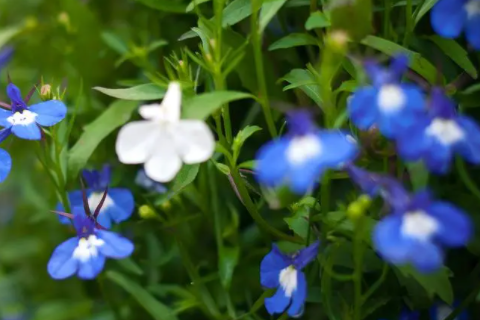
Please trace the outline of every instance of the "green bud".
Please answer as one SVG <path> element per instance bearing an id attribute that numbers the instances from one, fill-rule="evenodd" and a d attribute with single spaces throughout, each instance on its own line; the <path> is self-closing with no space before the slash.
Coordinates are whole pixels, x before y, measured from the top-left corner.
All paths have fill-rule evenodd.
<path id="1" fill-rule="evenodd" d="M 362 205 L 364 209 L 368 209 L 366 208 L 370 207 L 372 200 L 368 195 L 364 194 L 360 196 L 357 201 L 358 202 Z"/>
<path id="2" fill-rule="evenodd" d="M 355 220 L 364 215 L 364 208 L 362 204 L 358 201 L 356 201 L 351 203 L 350 203 L 347 209 L 347 215 L 350 219 Z"/>
<path id="3" fill-rule="evenodd" d="M 151 219 L 156 217 L 157 215 L 153 209 L 150 206 L 146 205 L 142 205 L 139 209 L 139 214 L 141 218 L 146 219 Z"/>

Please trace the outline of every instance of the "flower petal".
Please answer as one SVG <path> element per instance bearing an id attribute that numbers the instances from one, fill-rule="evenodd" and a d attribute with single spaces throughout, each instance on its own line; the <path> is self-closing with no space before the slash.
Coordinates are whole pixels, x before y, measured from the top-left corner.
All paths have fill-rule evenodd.
<path id="1" fill-rule="evenodd" d="M 468 161 L 475 164 L 480 164 L 480 128 L 478 124 L 470 118 L 465 116 L 460 116 L 457 118 L 457 122 L 461 127 L 465 134 L 465 138 L 454 147 L 457 152 L 459 153 Z"/>
<path id="2" fill-rule="evenodd" d="M 78 276 L 79 278 L 87 280 L 94 279 L 103 269 L 106 260 L 105 256 L 101 255 L 93 256 L 92 255 L 88 261 L 82 262 L 79 261 Z"/>
<path id="3" fill-rule="evenodd" d="M 21 107 L 25 107 L 25 103 L 23 101 L 22 95 L 20 90 L 17 86 L 10 82 L 7 86 L 7 95 L 10 99 L 12 102 L 12 108 L 14 109 L 19 106 Z"/>
<path id="4" fill-rule="evenodd" d="M 286 159 L 285 154 L 289 144 L 289 139 L 282 137 L 267 143 L 261 147 L 256 156 L 257 161 L 256 172 L 258 181 L 262 184 L 272 187 L 280 185 L 285 181 L 285 177 L 289 175 L 290 171 L 289 164 Z"/>
<path id="5" fill-rule="evenodd" d="M 313 260 L 317 257 L 320 243 L 319 241 L 315 241 L 309 246 L 303 249 L 298 252 L 294 259 L 294 263 L 295 267 L 297 270 L 301 270 Z"/>
<path id="6" fill-rule="evenodd" d="M 102 246 L 98 247 L 99 252 L 107 257 L 117 259 L 121 259 L 125 258 L 129 256 L 133 253 L 134 248 L 134 244 L 128 239 L 124 237 L 120 236 L 113 232 L 103 230 L 99 230 L 97 233 L 98 238 L 103 240 L 105 242 Z"/>
<path id="7" fill-rule="evenodd" d="M 442 266 L 443 262 L 443 253 L 439 246 L 430 242 L 426 241 L 417 241 L 412 248 L 411 262 L 417 269 L 419 271 L 423 273 L 429 273 L 438 270 Z"/>
<path id="8" fill-rule="evenodd" d="M 182 99 L 182 93 L 180 85 L 178 82 L 170 82 L 168 89 L 163 100 L 161 104 L 162 108 L 164 108 L 163 119 L 170 122 L 177 122 L 180 118 L 180 114 Z"/>
<path id="9" fill-rule="evenodd" d="M 0 149 L 0 182 L 3 182 L 7 177 L 11 169 L 12 165 L 12 160 L 8 152 L 3 149 Z"/>
<path id="10" fill-rule="evenodd" d="M 441 201 L 435 201 L 427 209 L 429 214 L 436 218 L 440 225 L 440 228 L 435 236 L 442 244 L 453 247 L 463 246 L 467 244 L 473 233 L 473 225 L 467 214 L 458 208 L 449 203 Z"/>
<path id="11" fill-rule="evenodd" d="M 275 288 L 279 286 L 279 277 L 281 270 L 289 266 L 290 264 L 286 256 L 280 251 L 276 245 L 273 245 L 272 249 L 263 259 L 260 266 L 260 282 L 263 287 L 270 288 Z"/>
<path id="12" fill-rule="evenodd" d="M 335 168 L 337 168 L 345 164 L 354 160 L 358 153 L 358 144 L 354 137 L 346 132 L 338 130 L 333 130 L 331 131 L 321 131 L 319 135 L 322 145 L 321 162 L 326 165 Z"/>
<path id="13" fill-rule="evenodd" d="M 7 110 L 0 108 L 0 126 L 7 128 L 9 128 L 13 125 L 7 120 L 8 118 L 8 117 L 12 116 L 12 112 L 9 110 Z"/>
<path id="14" fill-rule="evenodd" d="M 292 317 L 296 317 L 302 312 L 307 295 L 307 283 L 304 272 L 297 271 L 297 285 L 296 289 L 293 293 L 292 302 L 288 310 L 288 315 Z"/>
<path id="15" fill-rule="evenodd" d="M 377 89 L 373 87 L 365 87 L 357 90 L 350 99 L 347 104 L 348 109 L 350 117 L 353 122 L 358 128 L 362 130 L 366 130 L 370 128 L 375 122 L 377 117 L 378 112 L 376 106 L 376 101 L 378 93 Z"/>
<path id="16" fill-rule="evenodd" d="M 283 313 L 290 303 L 290 298 L 286 296 L 285 291 L 281 288 L 283 287 L 279 287 L 276 292 L 273 296 L 265 299 L 264 302 L 265 306 L 267 310 L 270 315 L 274 315 L 276 313 Z"/>
<path id="17" fill-rule="evenodd" d="M 52 126 L 56 124 L 65 118 L 67 112 L 67 108 L 63 102 L 58 100 L 51 100 L 29 106 L 29 110 L 37 114 L 35 120 L 39 125 L 44 126 Z"/>
<path id="18" fill-rule="evenodd" d="M 109 189 L 108 196 L 113 200 L 113 204 L 104 209 L 102 213 L 104 215 L 108 215 L 111 219 L 117 223 L 127 220 L 132 214 L 134 209 L 134 199 L 132 194 L 130 190 L 126 189 L 119 188 Z"/>
<path id="19" fill-rule="evenodd" d="M 59 245 L 54 251 L 48 263 L 47 268 L 48 272 L 52 278 L 57 279 L 64 279 L 71 276 L 77 271 L 78 265 L 78 261 L 73 258 L 73 253 L 78 244 L 78 238 L 75 237 L 68 240 Z"/>
<path id="20" fill-rule="evenodd" d="M 137 164 L 144 163 L 154 151 L 156 141 L 161 131 L 157 123 L 149 121 L 138 121 L 136 122 L 131 122 L 122 127 L 117 137 L 116 144 L 116 152 L 121 162 L 127 164 Z"/>
<path id="21" fill-rule="evenodd" d="M 152 120 L 158 118 L 162 115 L 163 110 L 160 104 L 156 103 L 155 104 L 141 105 L 139 109 L 139 113 L 141 117 L 148 120 Z"/>
<path id="22" fill-rule="evenodd" d="M 480 50 L 480 15 L 477 14 L 467 21 L 466 28 L 466 37 L 470 45 L 476 49 L 476 50 Z"/>
<path id="23" fill-rule="evenodd" d="M 155 152 L 146 162 L 144 168 L 148 177 L 158 182 L 168 182 L 174 179 L 174 178 L 182 166 L 182 162 L 180 157 L 178 154 L 171 136 L 169 136 L 165 131 L 158 135 L 158 138 L 155 142 Z"/>
<path id="24" fill-rule="evenodd" d="M 375 248 L 384 259 L 393 264 L 404 264 L 408 262 L 410 256 L 412 241 L 401 236 L 401 232 L 402 216 L 398 214 L 391 214 L 378 222 L 373 231 L 373 242 Z"/>
<path id="25" fill-rule="evenodd" d="M 464 7 L 467 0 L 440 0 L 433 8 L 431 14 L 431 20 L 432 26 L 435 32 L 443 37 L 448 38 L 455 38 L 460 36 L 467 18 L 467 13 Z"/>
<path id="26" fill-rule="evenodd" d="M 40 140 L 41 138 L 41 132 L 36 122 L 33 122 L 27 125 L 14 125 L 11 127 L 11 131 L 18 137 L 23 139 L 32 140 Z"/>
<path id="27" fill-rule="evenodd" d="M 198 120 L 181 120 L 176 127 L 173 137 L 176 149 L 184 163 L 189 164 L 201 163 L 206 161 L 213 155 L 215 147 L 215 139 L 209 127 L 204 121 Z"/>

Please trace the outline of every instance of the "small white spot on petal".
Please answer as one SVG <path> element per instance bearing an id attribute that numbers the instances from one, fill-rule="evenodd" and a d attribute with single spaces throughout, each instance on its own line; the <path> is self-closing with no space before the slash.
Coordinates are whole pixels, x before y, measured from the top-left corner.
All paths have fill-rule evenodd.
<path id="1" fill-rule="evenodd" d="M 301 165 L 310 160 L 318 156 L 322 151 L 322 147 L 320 139 L 314 133 L 309 135 L 301 136 L 293 138 L 290 142 L 286 151 L 286 156 L 289 163 L 295 166 L 297 165 Z"/>
<path id="2" fill-rule="evenodd" d="M 295 291 L 297 287 L 297 271 L 293 266 L 289 266 L 281 271 L 279 275 L 279 282 L 281 286 L 285 292 L 286 297 L 290 298 Z"/>
<path id="3" fill-rule="evenodd" d="M 37 116 L 37 114 L 28 110 L 24 110 L 23 112 L 16 112 L 11 116 L 7 118 L 7 121 L 11 123 L 13 125 L 29 125 L 32 123 L 34 123 Z"/>
<path id="4" fill-rule="evenodd" d="M 480 15 L 480 1 L 476 0 L 469 0 L 464 6 L 468 16 L 468 19 L 470 19 L 476 16 L 476 15 Z"/>
<path id="5" fill-rule="evenodd" d="M 83 238 L 79 240 L 77 248 L 74 249 L 73 256 L 74 258 L 84 262 L 88 261 L 91 257 L 96 257 L 98 254 L 98 250 L 97 248 L 105 244 L 105 243 L 102 239 L 98 239 L 95 235 L 91 235 L 87 238 L 89 239 Z"/>
<path id="6" fill-rule="evenodd" d="M 400 86 L 394 85 L 385 85 L 382 86 L 378 95 L 377 101 L 378 105 L 382 111 L 387 113 L 394 112 L 404 107 L 404 105 L 406 102 L 406 97 Z"/>
<path id="7" fill-rule="evenodd" d="M 427 241 L 435 234 L 439 227 L 437 220 L 423 211 L 419 210 L 418 211 L 408 212 L 404 214 L 403 221 L 401 228 L 401 233 L 406 236 L 422 241 Z"/>
<path id="8" fill-rule="evenodd" d="M 432 122 L 426 129 L 426 134 L 434 137 L 441 143 L 445 145 L 450 145 L 455 143 L 463 139 L 465 135 L 461 127 L 454 121 L 440 118 L 435 118 Z"/>
<path id="9" fill-rule="evenodd" d="M 97 207 L 100 203 L 103 196 L 103 193 L 94 192 L 88 197 L 88 201 L 90 209 L 93 212 Z M 112 198 L 107 194 L 101 210 L 100 212 L 104 211 L 106 209 L 114 204 L 114 202 Z"/>

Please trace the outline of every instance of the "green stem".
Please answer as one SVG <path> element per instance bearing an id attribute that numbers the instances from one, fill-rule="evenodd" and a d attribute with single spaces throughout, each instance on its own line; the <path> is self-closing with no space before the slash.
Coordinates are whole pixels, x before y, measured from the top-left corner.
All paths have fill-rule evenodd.
<path id="1" fill-rule="evenodd" d="M 383 30 L 384 37 L 385 39 L 389 39 L 390 25 L 390 16 L 392 5 L 392 0 L 385 0 L 384 11 Z"/>
<path id="2" fill-rule="evenodd" d="M 353 278 L 354 286 L 354 315 L 353 320 L 361 320 L 362 293 L 362 282 L 363 260 L 363 245 L 362 241 L 363 225 L 363 217 L 359 217 L 355 224 L 355 229 L 353 249 L 354 271 L 354 280 Z"/>
<path id="3" fill-rule="evenodd" d="M 300 244 L 304 244 L 303 240 L 297 237 L 291 236 L 277 229 L 264 220 L 258 211 L 254 203 L 249 194 L 248 190 L 243 181 L 239 173 L 238 168 L 233 167 L 231 170 L 232 177 L 235 184 L 241 197 L 243 203 L 249 213 L 258 225 L 259 227 L 277 238 Z"/>
<path id="4" fill-rule="evenodd" d="M 371 286 L 367 292 L 363 295 L 362 300 L 362 305 L 370 298 L 381 285 L 385 280 L 388 273 L 389 268 L 388 264 L 384 264 L 382 271 L 382 273 L 378 280 Z"/>
<path id="5" fill-rule="evenodd" d="M 403 44 L 405 46 L 407 46 L 409 42 L 410 34 L 413 30 L 413 9 L 412 11 L 413 5 L 412 0 L 407 0 L 406 3 L 406 9 L 405 13 L 406 17 L 406 27 L 404 39 Z"/>
<path id="6" fill-rule="evenodd" d="M 261 38 L 261 34 L 259 30 L 258 18 L 259 4 L 258 0 L 252 0 L 252 9 L 253 9 L 251 17 L 251 34 L 257 78 L 260 91 L 260 97 L 261 104 L 267 125 L 270 134 L 274 139 L 277 135 L 277 132 L 271 111 L 267 88 L 264 69 L 262 51 Z"/>
<path id="7" fill-rule="evenodd" d="M 318 0 L 310 0 L 310 12 L 312 13 L 316 11 L 317 9 L 318 4 Z"/>
<path id="8" fill-rule="evenodd" d="M 101 293 L 104 299 L 108 304 L 110 308 L 113 313 L 116 320 L 122 320 L 123 318 L 120 311 L 120 306 L 115 303 L 111 297 L 111 295 L 105 288 L 105 282 L 104 278 L 101 274 L 97 279 L 97 282 L 100 288 Z"/>
<path id="9" fill-rule="evenodd" d="M 331 176 L 331 172 L 327 171 L 323 176 L 320 190 L 320 208 L 322 212 L 324 215 L 328 213 L 330 209 L 330 192 Z"/>
<path id="10" fill-rule="evenodd" d="M 218 112 L 214 114 L 213 115 L 213 116 L 215 123 L 217 134 L 219 137 L 220 145 L 221 143 L 224 147 L 228 148 L 228 144 L 223 133 L 222 126 L 221 118 L 219 113 Z"/>

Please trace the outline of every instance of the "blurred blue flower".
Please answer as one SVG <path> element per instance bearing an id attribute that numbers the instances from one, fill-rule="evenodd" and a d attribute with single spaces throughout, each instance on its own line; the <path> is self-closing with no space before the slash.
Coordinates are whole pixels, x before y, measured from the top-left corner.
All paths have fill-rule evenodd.
<path id="1" fill-rule="evenodd" d="M 421 118 L 408 130 L 397 136 L 397 149 L 402 158 L 408 161 L 414 161 L 422 159 L 430 171 L 437 173 L 444 173 L 448 171 L 454 153 L 458 153 L 467 160 L 476 164 L 480 163 L 480 128 L 473 120 L 468 117 L 456 114 L 455 103 L 446 96 L 441 88 L 434 88 L 431 95 L 429 113 L 428 117 Z"/>
<path id="2" fill-rule="evenodd" d="M 405 197 L 406 191 L 396 190 L 390 193 L 390 197 L 395 200 L 392 206 L 393 212 L 378 222 L 374 229 L 373 236 L 374 247 L 385 260 L 396 265 L 412 264 L 421 272 L 429 272 L 437 270 L 443 263 L 443 254 L 442 247 L 457 247 L 465 245 L 469 240 L 472 234 L 472 225 L 468 216 L 460 209 L 447 202 L 433 200 L 426 190 L 409 197 Z M 402 201 L 395 198 L 398 193 Z"/>
<path id="3" fill-rule="evenodd" d="M 313 187 L 324 171 L 328 169 L 338 168 L 354 159 L 358 151 L 357 141 L 350 135 L 340 130 L 319 130 L 314 124 L 310 114 L 305 111 L 298 111 L 288 114 L 289 131 L 287 135 L 272 141 L 263 146 L 257 154 L 258 165 L 256 171 L 259 182 L 270 187 L 275 187 L 286 184 L 290 186 L 291 190 L 298 194 L 303 194 Z"/>
<path id="4" fill-rule="evenodd" d="M 43 102 L 28 106 L 22 98 L 20 89 L 10 82 L 7 87 L 7 94 L 11 100 L 11 110 L 0 109 L 0 126 L 7 128 L 7 134 L 1 137 L 4 139 L 11 133 L 15 134 L 19 138 L 31 140 L 40 140 L 42 136 L 40 126 L 53 126 L 65 118 L 67 111 L 65 104 L 58 100 L 52 100 Z"/>
<path id="5" fill-rule="evenodd" d="M 12 57 L 14 52 L 14 48 L 12 46 L 8 46 L 6 47 L 0 51 L 0 70 L 10 61 Z"/>
<path id="6" fill-rule="evenodd" d="M 12 165 L 12 161 L 11 157 L 9 153 L 3 149 L 0 148 L 0 182 L 3 182 L 7 177 L 11 170 Z M 2 134 L 3 130 L 0 130 L 0 137 Z"/>
<path id="7" fill-rule="evenodd" d="M 167 188 L 162 184 L 151 179 L 147 176 L 145 171 L 144 169 L 140 169 L 137 174 L 135 179 L 135 183 L 141 187 L 150 191 L 162 194 L 166 192 Z"/>
<path id="8" fill-rule="evenodd" d="M 307 285 L 305 275 L 301 270 L 314 259 L 318 255 L 319 241 L 316 242 L 292 255 L 283 254 L 275 244 L 272 246 L 272 250 L 265 256 L 261 263 L 260 270 L 261 286 L 272 289 L 278 288 L 275 294 L 271 297 L 265 299 L 265 306 L 269 314 L 281 313 L 288 308 L 288 315 L 294 317 L 301 315 L 303 311 L 303 307 L 307 296 Z"/>
<path id="9" fill-rule="evenodd" d="M 399 320 L 419 320 L 420 318 L 420 312 L 416 311 L 411 311 L 407 309 L 403 309 L 400 316 Z"/>
<path id="10" fill-rule="evenodd" d="M 369 61 L 364 64 L 367 72 L 372 81 L 372 86 L 361 87 L 354 92 L 348 102 L 348 109 L 350 118 L 357 127 L 362 130 L 366 130 L 376 125 L 382 134 L 389 138 L 393 138 L 397 134 L 402 132 L 408 128 L 417 121 L 418 116 L 424 109 L 424 100 L 422 92 L 416 85 L 400 83 L 401 77 L 408 67 L 408 58 L 403 55 L 398 55 L 393 60 L 389 68 L 382 68 L 375 62 Z"/>
<path id="11" fill-rule="evenodd" d="M 77 233 L 77 237 L 74 237 L 60 244 L 54 251 L 48 263 L 47 269 L 50 276 L 54 279 L 64 279 L 76 274 L 82 279 L 93 279 L 101 272 L 104 266 L 106 258 L 121 259 L 125 258 L 131 255 L 134 249 L 133 243 L 129 240 L 112 232 L 96 229 L 94 220 L 86 215 L 83 207 L 75 207 L 73 210 L 73 223 Z"/>
<path id="12" fill-rule="evenodd" d="M 480 0 L 441 0 L 433 7 L 431 14 L 431 21 L 434 31 L 443 37 L 448 38 L 456 38 L 465 30 L 467 41 L 476 49 L 480 49 Z"/>
<path id="13" fill-rule="evenodd" d="M 453 308 L 443 303 L 439 304 L 436 304 L 430 308 L 429 312 L 431 320 L 444 320 L 453 312 Z M 463 311 L 460 315 L 453 319 L 456 320 L 468 320 L 469 318 L 467 311 Z M 453 307 L 455 307 L 459 304 L 455 302 Z"/>
<path id="14" fill-rule="evenodd" d="M 119 223 L 128 219 L 133 213 L 135 205 L 133 195 L 130 190 L 123 188 L 114 188 L 109 189 L 105 200 L 97 218 L 97 222 L 104 228 L 111 228 L 112 222 Z M 111 172 L 110 166 L 105 165 L 101 171 L 93 170 L 83 170 L 82 174 L 87 183 L 88 188 L 86 192 L 90 209 L 93 212 L 100 202 L 104 192 L 109 185 Z M 69 200 L 72 207 L 83 206 L 82 190 L 77 190 L 68 193 Z M 59 216 L 60 221 L 65 224 L 70 224 L 70 220 L 67 217 Z M 63 205 L 59 203 L 56 209 L 58 211 L 64 211 Z"/>

